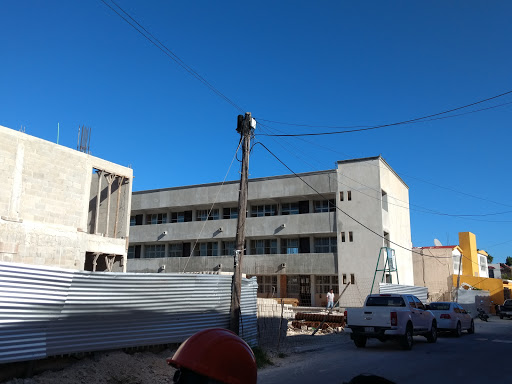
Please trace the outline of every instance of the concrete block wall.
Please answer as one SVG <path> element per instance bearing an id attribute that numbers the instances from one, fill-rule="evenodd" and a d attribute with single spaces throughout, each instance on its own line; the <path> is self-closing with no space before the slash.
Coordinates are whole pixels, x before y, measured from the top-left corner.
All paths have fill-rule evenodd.
<path id="1" fill-rule="evenodd" d="M 281 318 L 281 313 L 283 310 L 283 319 L 289 319 L 294 318 L 294 312 L 292 309 L 292 305 L 288 304 L 284 304 L 284 309 L 282 309 L 282 305 L 273 299 L 257 298 L 257 304 L 258 308 L 257 313 L 258 318 L 263 317 L 277 318 Z"/>

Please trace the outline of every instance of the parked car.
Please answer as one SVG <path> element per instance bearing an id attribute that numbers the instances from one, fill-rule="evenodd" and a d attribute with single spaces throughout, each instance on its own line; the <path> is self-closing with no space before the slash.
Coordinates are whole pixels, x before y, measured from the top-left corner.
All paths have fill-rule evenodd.
<path id="1" fill-rule="evenodd" d="M 470 334 L 474 334 L 474 322 L 470 314 L 456 302 L 433 302 L 428 305 L 429 310 L 433 313 L 436 318 L 439 331 L 450 331 L 457 337 L 461 336 L 463 330 L 466 330 Z"/>
<path id="2" fill-rule="evenodd" d="M 506 299 L 503 305 L 499 306 L 499 312 L 498 312 L 500 319 L 507 318 L 512 318 L 512 299 Z"/>
<path id="3" fill-rule="evenodd" d="M 365 347 L 368 338 L 375 338 L 381 341 L 392 339 L 398 340 L 403 349 L 410 350 L 413 344 L 413 335 L 421 335 L 426 337 L 428 342 L 433 343 L 437 341 L 437 321 L 433 314 L 425 308 L 424 304 L 416 297 L 412 295 L 390 294 L 372 294 L 367 297 L 363 308 L 349 308 L 345 311 L 346 323 L 345 330 L 359 349 Z"/>

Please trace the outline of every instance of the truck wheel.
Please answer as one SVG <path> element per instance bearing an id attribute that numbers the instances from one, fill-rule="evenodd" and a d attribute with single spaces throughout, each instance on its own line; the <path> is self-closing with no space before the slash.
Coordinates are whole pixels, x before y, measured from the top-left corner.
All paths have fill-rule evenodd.
<path id="1" fill-rule="evenodd" d="M 475 330 L 474 326 L 474 322 L 475 321 L 471 320 L 471 324 L 469 329 L 467 330 L 468 334 L 474 334 Z"/>
<path id="2" fill-rule="evenodd" d="M 427 341 L 430 343 L 435 343 L 437 340 L 437 326 L 435 321 L 432 322 L 432 323 L 430 332 L 426 335 Z M 460 324 L 459 325 L 460 327 Z"/>
<path id="3" fill-rule="evenodd" d="M 353 339 L 355 344 L 357 348 L 363 348 L 366 346 L 367 338 L 366 336 L 356 335 L 354 335 Z"/>
<path id="4" fill-rule="evenodd" d="M 400 344 L 403 350 L 410 350 L 412 349 L 413 341 L 413 333 L 412 326 L 409 322 L 407 325 L 405 334 L 400 338 Z"/>
<path id="5" fill-rule="evenodd" d="M 456 328 L 453 332 L 454 336 L 456 337 L 460 337 L 462 333 L 461 324 L 459 321 L 456 326 Z"/>

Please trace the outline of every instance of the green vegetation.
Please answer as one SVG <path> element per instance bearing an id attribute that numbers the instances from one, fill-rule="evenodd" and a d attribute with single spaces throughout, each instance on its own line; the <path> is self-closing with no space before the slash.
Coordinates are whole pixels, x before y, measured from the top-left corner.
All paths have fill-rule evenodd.
<path id="1" fill-rule="evenodd" d="M 257 347 L 252 348 L 252 349 L 256 359 L 257 368 L 262 368 L 268 365 L 274 365 L 274 363 L 272 362 L 267 354 L 262 348 L 258 347 Z"/>
<path id="2" fill-rule="evenodd" d="M 506 265 L 511 266 L 512 266 L 512 258 L 511 256 L 507 256 L 505 263 Z"/>

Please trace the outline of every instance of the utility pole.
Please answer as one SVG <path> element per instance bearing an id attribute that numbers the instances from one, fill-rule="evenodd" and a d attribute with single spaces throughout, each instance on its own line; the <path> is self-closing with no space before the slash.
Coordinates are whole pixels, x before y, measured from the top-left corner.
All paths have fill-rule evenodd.
<path id="1" fill-rule="evenodd" d="M 234 259 L 234 271 L 232 283 L 230 317 L 230 330 L 239 335 L 239 330 L 241 292 L 242 270 L 242 262 L 244 253 L 245 235 L 245 227 L 247 206 L 248 188 L 248 169 L 249 163 L 250 141 L 255 125 L 255 121 L 251 116 L 251 112 L 246 112 L 245 117 L 242 115 L 238 115 L 237 124 L 237 132 L 241 134 L 242 148 L 242 156 L 241 175 L 239 191 L 237 227 L 235 246 L 236 244 Z"/>

